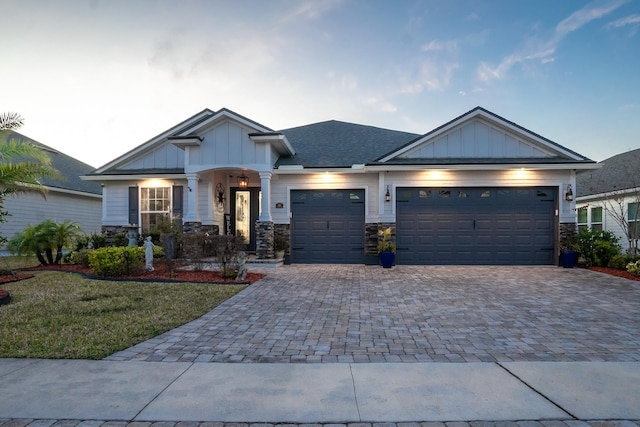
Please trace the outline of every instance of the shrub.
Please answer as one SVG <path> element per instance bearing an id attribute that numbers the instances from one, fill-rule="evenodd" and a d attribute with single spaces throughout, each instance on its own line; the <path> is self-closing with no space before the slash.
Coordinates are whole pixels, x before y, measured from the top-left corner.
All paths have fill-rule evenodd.
<path id="1" fill-rule="evenodd" d="M 207 238 L 213 248 L 218 265 L 220 273 L 224 278 L 231 278 L 236 276 L 238 267 L 238 255 L 240 251 L 244 250 L 245 245 L 244 238 L 240 235 L 235 236 L 231 235 L 214 235 Z"/>
<path id="2" fill-rule="evenodd" d="M 627 254 L 618 254 L 611 258 L 607 267 L 622 270 L 626 270 L 626 266 L 630 263 L 637 261 L 640 259 L 637 255 Z"/>
<path id="3" fill-rule="evenodd" d="M 576 250 L 577 250 L 588 266 L 597 265 L 597 254 L 599 254 L 606 259 L 606 263 L 614 255 L 620 252 L 620 247 L 618 243 L 618 238 L 612 233 L 608 231 L 593 231 L 589 229 L 583 229 L 578 233 L 577 238 Z M 613 247 L 606 245 L 606 243 L 613 245 Z M 617 248 L 615 254 L 613 248 Z"/>
<path id="4" fill-rule="evenodd" d="M 76 264 L 80 265 L 84 267 L 89 267 L 89 254 L 92 250 L 84 248 L 73 252 L 70 254 L 69 261 L 72 264 Z"/>
<path id="5" fill-rule="evenodd" d="M 281 235 L 276 235 L 274 238 L 274 251 L 287 251 L 289 248 L 289 241 L 285 236 Z"/>
<path id="6" fill-rule="evenodd" d="M 640 260 L 630 263 L 626 266 L 626 270 L 630 273 L 636 276 L 640 276 Z"/>
<path id="7" fill-rule="evenodd" d="M 107 246 L 107 236 L 102 233 L 93 233 L 90 235 L 84 236 L 76 241 L 76 251 L 83 249 L 96 249 Z"/>
<path id="8" fill-rule="evenodd" d="M 112 245 L 114 246 L 123 247 L 128 246 L 128 240 L 127 236 L 125 232 L 121 232 L 116 234 L 112 237 Z"/>
<path id="9" fill-rule="evenodd" d="M 115 277 L 130 274 L 139 274 L 144 271 L 145 261 L 144 247 L 107 247 L 90 251 L 88 255 L 90 268 L 92 273 L 103 276 Z"/>
<path id="10" fill-rule="evenodd" d="M 594 243 L 593 251 L 594 257 L 594 265 L 599 266 L 607 266 L 612 258 L 620 253 L 621 249 L 620 245 L 608 241 L 596 240 Z"/>

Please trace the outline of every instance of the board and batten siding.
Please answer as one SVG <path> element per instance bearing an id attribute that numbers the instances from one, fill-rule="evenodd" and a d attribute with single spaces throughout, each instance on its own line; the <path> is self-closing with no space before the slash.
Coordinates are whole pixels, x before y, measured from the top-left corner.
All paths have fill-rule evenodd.
<path id="1" fill-rule="evenodd" d="M 438 137 L 434 140 L 410 150 L 399 157 L 404 158 L 508 158 L 543 158 L 551 156 L 549 152 L 532 146 L 530 142 L 525 141 L 516 135 L 496 127 L 488 125 L 480 120 L 475 120 L 457 127 Z"/>
<path id="2" fill-rule="evenodd" d="M 35 225 L 47 219 L 51 219 L 59 223 L 68 220 L 78 223 L 85 233 L 90 234 L 95 232 L 99 233 L 101 229 L 101 221 L 102 199 L 98 197 L 84 196 L 66 193 L 62 193 L 51 190 L 46 195 L 46 199 L 38 192 L 28 192 L 6 197 L 3 208 L 11 215 L 6 217 L 6 222 L 0 225 L 0 229 L 3 236 L 10 239 L 17 233 L 22 232 L 27 225 Z"/>
<path id="3" fill-rule="evenodd" d="M 189 166 L 204 166 L 214 168 L 219 168 L 224 166 L 239 167 L 244 167 L 248 169 L 263 170 L 272 166 L 269 162 L 272 155 L 268 150 L 268 144 L 257 144 L 249 138 L 249 133 L 256 131 L 230 120 L 219 123 L 207 130 L 201 133 L 202 141 L 200 146 L 193 146 L 185 148 L 189 151 Z"/>
<path id="4" fill-rule="evenodd" d="M 133 160 L 118 167 L 123 170 L 159 169 L 171 169 L 182 168 L 184 165 L 184 150 L 180 149 L 168 142 L 166 142 L 142 156 L 138 156 Z"/>

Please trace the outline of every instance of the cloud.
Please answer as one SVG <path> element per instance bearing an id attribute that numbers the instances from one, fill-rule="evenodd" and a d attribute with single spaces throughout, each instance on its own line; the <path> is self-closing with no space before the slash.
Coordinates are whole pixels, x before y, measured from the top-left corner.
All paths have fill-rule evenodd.
<path id="1" fill-rule="evenodd" d="M 519 51 L 513 53 L 504 58 L 498 65 L 493 65 L 485 61 L 480 64 L 476 72 L 477 78 L 481 81 L 487 83 L 493 80 L 497 80 L 502 79 L 506 76 L 513 66 L 530 61 L 538 60 L 543 64 L 549 63 L 555 61 L 554 55 L 560 43 L 566 35 L 581 28 L 590 22 L 604 17 L 630 0 L 617 0 L 615 1 L 590 3 L 563 20 L 557 25 L 553 34 L 546 40 L 529 39 L 525 46 Z"/>
<path id="2" fill-rule="evenodd" d="M 433 40 L 428 43 L 424 45 L 419 50 L 424 53 L 429 52 L 448 52 L 453 53 L 457 51 L 458 44 L 455 40 L 447 41 L 443 41 Z"/>
<path id="3" fill-rule="evenodd" d="M 297 7 L 289 13 L 284 15 L 280 22 L 285 23 L 302 19 L 309 20 L 313 20 L 317 19 L 325 14 L 329 11 L 343 3 L 343 0 L 328 0 L 324 1 L 306 0 L 308 1 L 296 2 Z"/>
<path id="4" fill-rule="evenodd" d="M 601 3 L 592 3 L 577 11 L 572 14 L 567 18 L 560 22 L 556 27 L 556 36 L 563 36 L 573 31 L 577 30 L 591 21 L 598 19 L 610 13 L 630 0 L 618 0 L 616 1 L 603 4 Z"/>
<path id="5" fill-rule="evenodd" d="M 635 14 L 617 20 L 609 23 L 604 28 L 610 29 L 614 29 L 624 27 L 628 25 L 636 26 L 640 24 L 640 14 Z"/>

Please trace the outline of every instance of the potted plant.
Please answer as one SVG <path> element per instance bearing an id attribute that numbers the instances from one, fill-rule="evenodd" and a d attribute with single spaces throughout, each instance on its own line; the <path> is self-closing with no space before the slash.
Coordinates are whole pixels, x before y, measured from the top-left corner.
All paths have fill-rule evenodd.
<path id="1" fill-rule="evenodd" d="M 274 250 L 275 254 L 274 254 L 276 259 L 280 259 L 284 258 L 284 255 L 286 251 L 289 247 L 289 241 L 284 236 L 280 235 L 276 235 L 274 238 Z"/>
<path id="2" fill-rule="evenodd" d="M 573 268 L 577 263 L 578 255 L 575 249 L 577 245 L 577 237 L 575 231 L 568 231 L 561 236 L 560 243 L 560 264 L 565 268 Z"/>
<path id="3" fill-rule="evenodd" d="M 387 228 L 384 230 L 380 230 L 378 233 L 380 237 L 378 244 L 378 253 L 380 258 L 380 262 L 383 268 L 391 268 L 394 263 L 395 259 L 395 254 L 396 246 L 393 241 L 392 236 L 392 232 L 391 228 Z"/>

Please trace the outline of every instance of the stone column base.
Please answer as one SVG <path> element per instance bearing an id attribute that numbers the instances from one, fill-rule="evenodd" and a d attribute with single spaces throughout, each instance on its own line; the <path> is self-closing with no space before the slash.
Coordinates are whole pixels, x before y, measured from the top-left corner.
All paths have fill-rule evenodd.
<path id="1" fill-rule="evenodd" d="M 256 228 L 256 259 L 274 259 L 274 250 L 273 246 L 274 240 L 274 223 L 271 221 L 256 221 L 255 230 Z"/>

